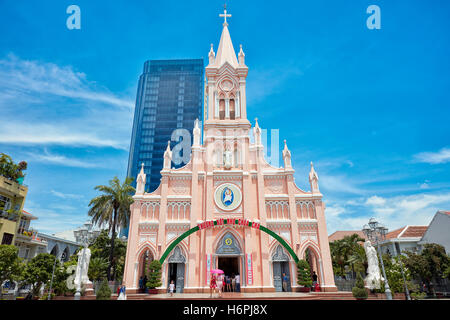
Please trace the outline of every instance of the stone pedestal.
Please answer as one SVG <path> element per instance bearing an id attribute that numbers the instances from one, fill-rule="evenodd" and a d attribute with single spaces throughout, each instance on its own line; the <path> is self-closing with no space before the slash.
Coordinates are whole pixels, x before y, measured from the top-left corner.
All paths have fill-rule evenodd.
<path id="1" fill-rule="evenodd" d="M 95 296 L 94 287 L 93 289 L 93 284 L 91 283 L 87 284 L 85 284 L 85 295 L 88 296 Z"/>

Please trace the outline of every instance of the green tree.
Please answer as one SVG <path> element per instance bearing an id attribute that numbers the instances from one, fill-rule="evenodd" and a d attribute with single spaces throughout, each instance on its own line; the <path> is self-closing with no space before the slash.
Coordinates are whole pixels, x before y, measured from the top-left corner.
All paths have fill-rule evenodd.
<path id="1" fill-rule="evenodd" d="M 353 270 L 356 272 L 365 274 L 368 267 L 367 256 L 365 250 L 362 246 L 358 244 L 359 245 L 355 245 L 352 252 L 348 258 L 347 262 L 351 265 L 353 266 Z"/>
<path id="2" fill-rule="evenodd" d="M 50 254 L 46 253 L 41 253 L 36 256 L 29 261 L 23 273 L 23 283 L 32 285 L 32 292 L 34 296 L 38 296 L 41 286 L 47 284 L 50 280 L 52 275 L 54 262 L 54 256 Z M 57 266 L 59 269 L 59 262 L 57 262 Z"/>
<path id="3" fill-rule="evenodd" d="M 411 272 L 413 278 L 417 279 L 425 283 L 430 293 L 434 295 L 434 289 L 430 289 L 430 283 L 434 280 L 439 280 L 446 277 L 446 271 L 450 263 L 450 258 L 445 252 L 444 247 L 438 244 L 431 243 L 433 244 L 425 244 L 424 248 L 420 254 L 406 251 L 408 257 L 404 263 Z"/>
<path id="4" fill-rule="evenodd" d="M 96 294 L 96 299 L 99 300 L 110 300 L 111 298 L 111 290 L 106 279 L 104 279 L 101 285 Z"/>
<path id="5" fill-rule="evenodd" d="M 411 272 L 409 268 L 405 266 L 407 258 L 404 255 L 392 257 L 387 254 L 383 254 L 383 261 L 385 269 L 387 279 L 392 293 L 405 293 L 405 280 L 410 291 L 413 289 L 411 281 Z M 405 279 L 403 277 L 400 262 L 400 258 L 403 265 L 403 272 Z M 384 284 L 383 282 L 381 291 L 384 292 Z"/>
<path id="6" fill-rule="evenodd" d="M 445 270 L 444 273 L 444 277 L 448 279 L 450 279 L 450 263 Z"/>
<path id="7" fill-rule="evenodd" d="M 102 279 L 106 277 L 108 264 L 107 260 L 100 257 L 95 257 L 90 260 L 89 267 L 88 276 L 91 281 L 96 281 Z"/>
<path id="8" fill-rule="evenodd" d="M 27 163 L 24 161 L 22 161 L 18 164 L 14 163 L 14 162 L 10 156 L 3 153 L 0 153 L 0 175 L 1 175 L 11 180 L 15 181 L 20 178 L 24 178 L 24 176 L 23 171 L 27 169 Z"/>
<path id="9" fill-rule="evenodd" d="M 134 201 L 131 196 L 136 190 L 130 185 L 133 180 L 128 176 L 122 184 L 121 184 L 120 180 L 116 177 L 109 181 L 109 186 L 103 185 L 97 185 L 94 189 L 104 193 L 92 199 L 89 204 L 90 209 L 88 213 L 92 218 L 92 223 L 99 225 L 108 224 L 111 235 L 111 243 L 110 248 L 109 263 L 107 271 L 107 276 L 108 280 L 111 280 L 111 271 L 114 261 L 114 247 L 116 235 L 116 229 L 120 226 L 125 227 L 130 218 L 130 206 Z"/>
<path id="10" fill-rule="evenodd" d="M 366 270 L 367 266 L 367 260 L 365 256 L 364 248 L 359 244 L 364 241 L 357 233 L 344 237 L 343 239 L 334 241 L 330 243 L 330 250 L 332 261 L 334 274 L 340 276 L 344 276 L 346 272 L 346 267 L 351 268 L 353 275 L 355 275 L 355 270 L 361 271 Z"/>
<path id="11" fill-rule="evenodd" d="M 356 275 L 355 270 L 355 265 L 359 265 L 365 262 L 360 260 L 361 255 L 356 254 L 361 252 L 361 248 L 365 252 L 363 248 L 361 247 L 360 243 L 365 241 L 357 234 L 355 233 L 349 236 L 345 236 L 343 239 L 343 243 L 344 251 L 346 259 L 345 261 L 348 266 L 351 267 L 353 277 Z"/>
<path id="12" fill-rule="evenodd" d="M 0 245 L 0 298 L 2 295 L 2 291 L 1 286 L 5 280 L 10 282 L 19 280 L 24 267 L 24 266 L 21 260 L 18 256 L 18 248 L 12 245 Z"/>
<path id="13" fill-rule="evenodd" d="M 157 288 L 157 287 L 161 286 L 161 264 L 158 260 L 154 260 L 149 264 L 148 273 L 148 280 L 147 284 L 148 288 L 153 289 Z"/>
<path id="14" fill-rule="evenodd" d="M 100 258 L 109 261 L 109 257 L 111 248 L 111 243 L 110 239 L 108 235 L 108 230 L 103 230 L 100 234 L 89 247 L 91 251 L 91 261 L 95 258 Z M 127 243 L 116 237 L 115 242 L 113 253 L 113 270 L 112 274 L 114 279 L 121 279 L 123 275 L 124 266 L 126 254 L 126 249 Z M 107 273 L 107 266 L 105 270 Z"/>
<path id="15" fill-rule="evenodd" d="M 334 274 L 337 276 L 344 276 L 345 272 L 346 258 L 344 254 L 344 245 L 342 240 L 335 240 L 337 241 L 330 242 L 330 251 L 332 260 L 333 270 Z"/>
<path id="16" fill-rule="evenodd" d="M 360 272 L 357 275 L 357 279 L 355 285 L 356 286 L 352 288 L 352 293 L 355 298 L 360 299 L 367 299 L 368 295 L 366 288 L 364 286 L 364 281 Z"/>
<path id="17" fill-rule="evenodd" d="M 303 259 L 298 261 L 297 266 L 297 276 L 298 278 L 297 283 L 300 285 L 307 287 L 311 287 L 312 285 L 312 281 L 309 263 Z"/>

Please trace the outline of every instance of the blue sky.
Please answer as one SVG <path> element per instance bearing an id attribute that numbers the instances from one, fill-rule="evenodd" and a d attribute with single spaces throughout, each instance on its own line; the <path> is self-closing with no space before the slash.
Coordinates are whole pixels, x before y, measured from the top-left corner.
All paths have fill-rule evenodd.
<path id="1" fill-rule="evenodd" d="M 409 224 L 428 224 L 437 209 L 450 209 L 450 108 L 447 94 L 450 90 L 450 1 L 377 1 L 318 1 L 228 1 L 229 27 L 235 49 L 242 43 L 249 69 L 248 84 L 248 119 L 258 117 L 260 127 L 279 130 L 279 147 L 285 138 L 292 153 L 296 182 L 303 189 L 309 191 L 308 174 L 310 161 L 314 162 L 325 203 L 328 231 L 359 229 L 372 215 L 385 223 L 390 230 Z M 222 1 L 52 1 L 24 1 L 2 0 L 0 7 L 0 152 L 9 153 L 16 161 L 27 160 L 29 165 L 25 182 L 30 188 L 25 208 L 40 218 L 32 224 L 42 232 L 53 233 L 77 227 L 86 220 L 89 200 L 96 195 L 94 186 L 106 183 L 116 175 L 123 180 L 126 170 L 137 82 L 145 60 L 207 57 L 211 42 L 217 48 L 222 26 Z M 369 30 L 366 26 L 367 6 L 377 4 L 381 10 L 381 30 Z M 81 30 L 68 30 L 66 9 L 71 3 L 81 7 Z"/>

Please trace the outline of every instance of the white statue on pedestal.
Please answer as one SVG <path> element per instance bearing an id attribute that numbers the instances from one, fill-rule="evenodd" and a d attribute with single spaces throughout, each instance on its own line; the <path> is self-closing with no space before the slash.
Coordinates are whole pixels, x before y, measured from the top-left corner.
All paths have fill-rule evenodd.
<path id="1" fill-rule="evenodd" d="M 89 280 L 88 275 L 88 271 L 91 253 L 90 249 L 88 248 L 84 248 L 78 252 L 78 261 L 75 276 L 75 280 L 74 282 L 78 289 L 83 285 L 89 284 L 93 283 Z M 83 256 L 84 253 L 84 258 Z"/>
<path id="2" fill-rule="evenodd" d="M 225 169 L 231 169 L 233 160 L 233 156 L 231 151 L 230 150 L 226 150 L 224 153 L 224 165 Z"/>
<path id="3" fill-rule="evenodd" d="M 371 242 L 367 240 L 364 244 L 366 254 L 368 263 L 368 274 L 364 280 L 365 284 L 365 287 L 371 290 L 376 289 L 380 289 L 381 282 L 385 280 L 381 275 L 379 265 L 376 249 L 371 245 Z"/>

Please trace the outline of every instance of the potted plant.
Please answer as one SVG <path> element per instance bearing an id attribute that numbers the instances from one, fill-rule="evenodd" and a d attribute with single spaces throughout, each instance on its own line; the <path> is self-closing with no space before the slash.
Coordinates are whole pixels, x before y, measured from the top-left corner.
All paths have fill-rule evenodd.
<path id="1" fill-rule="evenodd" d="M 161 263 L 157 260 L 153 260 L 150 264 L 149 266 L 147 286 L 149 289 L 148 293 L 153 294 L 157 294 L 157 287 L 161 286 Z"/>
<path id="2" fill-rule="evenodd" d="M 298 290 L 301 292 L 310 292 L 312 284 L 311 274 L 310 271 L 310 267 L 307 261 L 303 260 L 299 260 L 297 264 L 297 279 L 298 277 L 297 283 L 302 286 Z"/>
<path id="3" fill-rule="evenodd" d="M 106 279 L 102 282 L 102 283 L 96 294 L 96 300 L 110 300 L 111 298 L 111 290 Z"/>
<path id="4" fill-rule="evenodd" d="M 364 300 L 368 298 L 368 294 L 366 289 L 364 286 L 364 281 L 361 275 L 361 273 L 358 273 L 356 283 L 354 288 L 353 286 L 352 292 L 353 296 L 358 300 Z"/>

